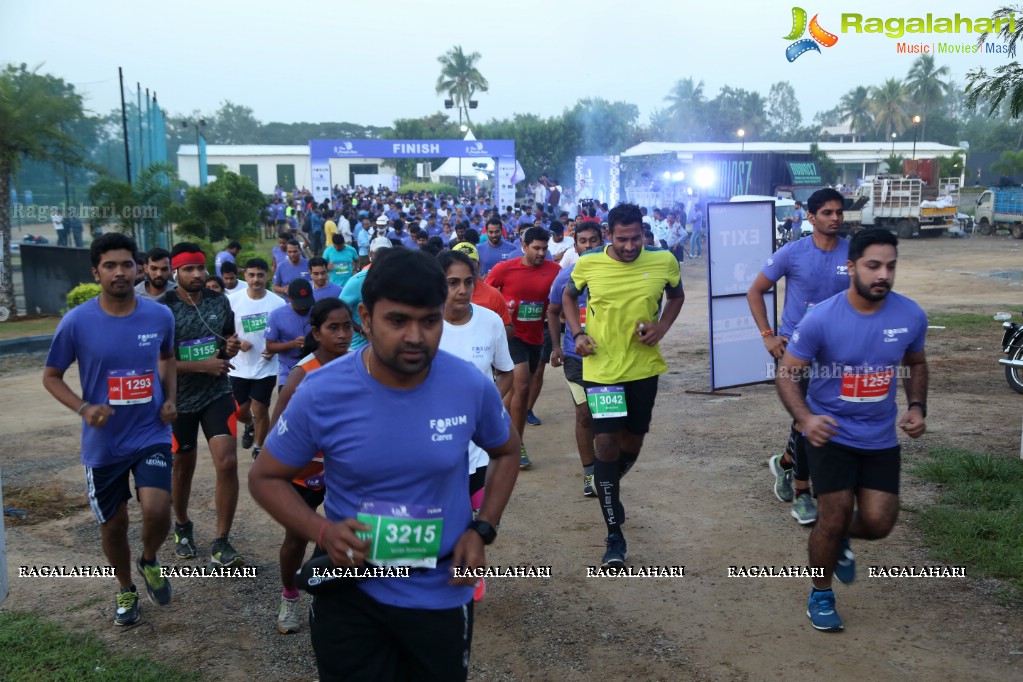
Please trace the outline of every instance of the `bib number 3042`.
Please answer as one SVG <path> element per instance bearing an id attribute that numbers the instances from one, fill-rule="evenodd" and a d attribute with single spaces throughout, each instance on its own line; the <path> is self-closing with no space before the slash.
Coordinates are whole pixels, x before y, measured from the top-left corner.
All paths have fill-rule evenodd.
<path id="1" fill-rule="evenodd" d="M 627 408 L 624 387 L 620 386 L 601 386 L 586 388 L 587 399 L 591 414 L 594 419 L 611 418 L 618 418 L 627 416 Z"/>
<path id="2" fill-rule="evenodd" d="M 371 544 L 370 554 L 367 558 L 370 563 L 380 566 L 402 566 L 435 568 L 439 552 L 443 522 L 443 511 L 441 507 L 412 505 L 387 502 L 363 502 L 356 519 L 370 526 L 371 530 L 357 533 L 358 537 L 369 540 Z"/>

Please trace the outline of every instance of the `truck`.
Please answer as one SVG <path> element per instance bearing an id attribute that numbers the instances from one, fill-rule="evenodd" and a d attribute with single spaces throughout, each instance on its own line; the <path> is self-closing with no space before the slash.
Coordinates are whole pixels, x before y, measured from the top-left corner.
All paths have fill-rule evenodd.
<path id="1" fill-rule="evenodd" d="M 942 178 L 937 186 L 927 186 L 921 179 L 895 175 L 882 174 L 868 179 L 848 199 L 844 217 L 844 229 L 852 232 L 867 228 L 888 229 L 895 232 L 901 238 L 910 238 L 925 234 L 942 234 L 950 227 L 954 227 L 958 210 L 960 186 L 960 178 Z"/>
<path id="2" fill-rule="evenodd" d="M 1000 229 L 1008 229 L 1014 239 L 1023 239 L 1023 187 L 992 187 L 983 192 L 977 202 L 977 206 L 974 216 L 974 222 L 978 231 L 984 235 L 989 235 Z"/>

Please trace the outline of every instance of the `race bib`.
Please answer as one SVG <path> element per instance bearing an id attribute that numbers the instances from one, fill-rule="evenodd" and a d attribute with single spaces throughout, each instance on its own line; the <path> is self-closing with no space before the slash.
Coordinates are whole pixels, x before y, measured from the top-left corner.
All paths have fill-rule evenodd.
<path id="1" fill-rule="evenodd" d="M 587 399 L 591 414 L 594 419 L 609 418 L 618 418 L 627 416 L 627 408 L 623 386 L 600 386 L 586 388 Z"/>
<path id="2" fill-rule="evenodd" d="M 368 561 L 376 566 L 401 566 L 435 568 L 439 552 L 443 522 L 443 508 L 385 502 L 363 502 L 357 515 L 357 520 L 372 527 L 370 531 L 360 531 L 356 534 L 360 539 L 369 540 L 371 545 Z"/>
<path id="3" fill-rule="evenodd" d="M 110 370 L 107 377 L 108 385 L 108 401 L 110 405 L 130 405 L 147 403 L 152 402 L 154 374 L 151 370 L 147 371 L 125 370 Z"/>
<path id="4" fill-rule="evenodd" d="M 205 337 L 184 342 L 178 345 L 178 359 L 182 361 L 198 361 L 207 359 L 213 357 L 217 352 L 216 338 L 212 337 Z"/>
<path id="5" fill-rule="evenodd" d="M 586 306 L 579 306 L 579 318 L 581 329 L 585 330 L 586 322 Z"/>
<path id="6" fill-rule="evenodd" d="M 268 317 L 268 313 L 264 312 L 241 316 L 242 327 L 243 333 L 254 333 L 264 331 L 266 327 Z"/>
<path id="7" fill-rule="evenodd" d="M 861 368 L 867 371 L 858 371 L 854 368 L 846 366 L 843 370 L 840 398 L 845 401 L 852 402 L 879 402 L 884 400 L 889 394 L 895 369 L 890 366 L 877 368 Z"/>
<path id="8" fill-rule="evenodd" d="M 527 322 L 536 322 L 542 320 L 544 306 L 544 302 L 534 302 L 520 301 L 517 316 L 518 321 Z"/>
<path id="9" fill-rule="evenodd" d="M 343 262 L 335 265 L 334 272 L 339 275 L 345 275 L 351 273 L 351 262 Z"/>

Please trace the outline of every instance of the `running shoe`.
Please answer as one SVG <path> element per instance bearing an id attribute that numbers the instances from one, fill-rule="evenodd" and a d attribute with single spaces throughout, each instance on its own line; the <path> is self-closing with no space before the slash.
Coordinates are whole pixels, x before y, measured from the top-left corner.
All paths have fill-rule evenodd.
<path id="1" fill-rule="evenodd" d="M 842 622 L 835 609 L 835 595 L 831 589 L 823 591 L 812 590 L 808 600 L 807 615 L 816 630 L 836 632 L 844 629 Z"/>
<path id="2" fill-rule="evenodd" d="M 255 460 L 261 453 L 261 446 L 254 446 L 252 449 L 251 454 L 253 459 Z"/>
<path id="3" fill-rule="evenodd" d="M 241 444 L 243 449 L 247 449 L 252 447 L 254 443 L 254 426 L 251 424 L 246 424 L 244 428 Z"/>
<path id="4" fill-rule="evenodd" d="M 536 426 L 542 425 L 542 421 L 534 414 L 532 410 L 528 410 L 526 417 L 526 422 L 531 425 Z"/>
<path id="5" fill-rule="evenodd" d="M 179 557 L 185 559 L 191 559 L 196 557 L 198 552 L 193 536 L 193 523 L 190 521 L 183 525 L 175 523 L 174 535 L 175 547 L 175 554 Z"/>
<path id="6" fill-rule="evenodd" d="M 148 565 L 144 564 L 141 556 L 137 559 L 136 566 L 144 581 L 148 597 L 151 603 L 161 605 L 166 605 L 170 603 L 172 596 L 172 589 L 169 581 L 161 575 L 161 566 L 158 560 L 153 564 Z"/>
<path id="7" fill-rule="evenodd" d="M 523 442 L 520 446 L 520 469 L 524 469 L 523 470 L 531 468 L 532 464 L 527 454 L 526 448 Z"/>
<path id="8" fill-rule="evenodd" d="M 596 497 L 596 493 L 594 487 L 594 477 L 591 473 L 590 475 L 584 475 L 584 480 L 583 495 L 587 497 Z"/>
<path id="9" fill-rule="evenodd" d="M 843 538 L 841 547 L 834 571 L 834 575 L 836 579 L 845 584 L 854 582 L 856 573 L 856 565 L 854 553 L 852 552 L 849 538 L 848 536 Z"/>
<path id="10" fill-rule="evenodd" d="M 279 633 L 284 634 L 290 634 L 299 632 L 301 628 L 301 599 L 299 598 L 292 600 L 282 596 L 277 619 L 277 625 Z"/>
<path id="11" fill-rule="evenodd" d="M 800 525 L 807 525 L 815 523 L 818 515 L 816 502 L 808 491 L 801 494 L 798 494 L 793 502 L 791 510 L 791 516 L 797 520 Z"/>
<path id="12" fill-rule="evenodd" d="M 793 470 L 791 466 L 786 469 L 781 463 L 783 455 L 779 454 L 772 456 L 769 460 L 770 472 L 775 476 L 775 482 L 773 488 L 774 493 L 779 501 L 786 502 L 791 502 L 793 498 Z"/>
<path id="13" fill-rule="evenodd" d="M 624 566 L 627 555 L 627 544 L 622 534 L 618 533 L 610 533 L 606 540 L 606 551 L 603 557 L 601 565 L 602 568 L 616 567 L 620 567 Z"/>
<path id="14" fill-rule="evenodd" d="M 212 565 L 215 567 L 239 567 L 244 566 L 245 562 L 244 558 L 238 553 L 234 549 L 226 538 L 222 538 L 213 541 L 211 548 Z"/>
<path id="15" fill-rule="evenodd" d="M 485 579 L 481 578 L 476 584 L 474 588 L 474 592 L 473 599 L 474 603 L 478 603 L 484 599 L 486 594 L 486 586 Z"/>
<path id="16" fill-rule="evenodd" d="M 117 607 L 115 613 L 114 624 L 120 626 L 132 625 L 138 621 L 140 617 L 140 610 L 138 600 L 137 589 L 133 586 L 130 588 L 124 589 L 118 592 L 116 598 Z"/>

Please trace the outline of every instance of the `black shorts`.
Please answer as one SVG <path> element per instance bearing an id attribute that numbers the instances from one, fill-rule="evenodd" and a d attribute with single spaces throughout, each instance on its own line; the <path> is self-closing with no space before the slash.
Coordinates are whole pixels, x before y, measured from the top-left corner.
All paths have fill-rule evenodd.
<path id="1" fill-rule="evenodd" d="M 358 586 L 328 594 L 315 596 L 310 609 L 310 632 L 320 680 L 326 682 L 349 680 L 400 681 L 410 680 L 465 681 L 467 677 L 473 627 L 473 602 L 456 608 L 435 610 L 402 608 L 380 603 L 367 595 Z"/>
<path id="2" fill-rule="evenodd" d="M 564 355 L 563 366 L 565 378 L 568 384 L 573 398 L 574 404 L 578 406 L 586 404 L 586 399 L 585 388 L 582 377 L 582 360 L 573 356 Z"/>
<path id="3" fill-rule="evenodd" d="M 540 362 L 542 345 L 535 345 L 526 343 L 517 337 L 514 337 L 509 340 L 509 350 L 512 361 L 516 365 L 528 362 L 530 375 L 535 371 Z"/>
<path id="4" fill-rule="evenodd" d="M 626 417 L 600 418 L 592 418 L 592 430 L 594 434 L 603 433 L 612 433 L 623 430 L 636 435 L 642 435 L 648 433 L 657 393 L 658 383 L 658 375 L 642 379 L 618 384 L 605 384 L 583 381 L 583 386 L 587 389 L 605 386 L 619 385 L 625 389 Z"/>
<path id="5" fill-rule="evenodd" d="M 900 446 L 876 450 L 869 450 L 852 447 L 832 441 L 819 448 L 804 439 L 804 445 L 808 459 L 811 478 L 816 494 L 822 494 L 851 489 L 871 489 L 894 494 L 899 494 L 900 472 Z"/>
<path id="6" fill-rule="evenodd" d="M 208 441 L 217 436 L 230 436 L 235 437 L 237 433 L 237 420 L 236 407 L 233 395 L 228 394 L 216 399 L 200 412 L 178 414 L 177 418 L 172 427 L 175 444 L 175 453 L 194 451 L 197 446 L 198 431 L 201 424 L 204 435 Z"/>
<path id="7" fill-rule="evenodd" d="M 552 342 L 549 329 L 545 324 L 544 329 L 544 340 L 541 349 L 540 362 L 545 365 L 550 362 L 550 359 L 552 351 Z"/>
<path id="8" fill-rule="evenodd" d="M 129 482 L 129 472 L 134 476 L 136 490 L 145 487 L 154 487 L 170 492 L 172 477 L 172 457 L 170 444 L 158 444 L 140 450 L 133 458 L 100 467 L 85 467 L 87 482 L 87 494 L 90 506 L 100 524 L 104 524 L 116 514 L 121 504 L 132 497 Z"/>
<path id="9" fill-rule="evenodd" d="M 269 407 L 277 380 L 276 374 L 262 379 L 249 379 L 238 377 L 230 377 L 231 384 L 235 399 L 238 405 L 245 405 L 250 399 Z"/>
<path id="10" fill-rule="evenodd" d="M 315 510 L 322 504 L 325 498 L 326 488 L 321 488 L 315 489 L 292 482 L 291 485 L 299 494 L 310 509 Z"/>

